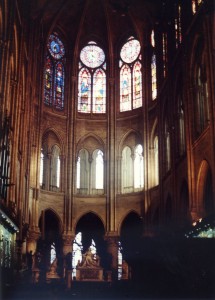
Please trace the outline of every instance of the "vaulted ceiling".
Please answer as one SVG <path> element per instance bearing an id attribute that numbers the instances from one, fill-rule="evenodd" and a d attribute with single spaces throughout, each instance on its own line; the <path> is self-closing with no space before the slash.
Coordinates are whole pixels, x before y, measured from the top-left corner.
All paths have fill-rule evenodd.
<path id="1" fill-rule="evenodd" d="M 60 30 L 65 39 L 70 43 L 77 44 L 83 43 L 91 37 L 96 37 L 97 41 L 100 41 L 103 46 L 109 47 L 110 54 L 112 50 L 111 47 L 115 47 L 115 44 L 120 41 L 123 37 L 127 37 L 129 33 L 135 34 L 141 39 L 147 27 L 151 27 L 156 19 L 160 10 L 161 0 L 33 0 L 31 3 L 31 19 L 38 19 L 42 22 L 45 34 L 48 34 L 55 30 Z"/>

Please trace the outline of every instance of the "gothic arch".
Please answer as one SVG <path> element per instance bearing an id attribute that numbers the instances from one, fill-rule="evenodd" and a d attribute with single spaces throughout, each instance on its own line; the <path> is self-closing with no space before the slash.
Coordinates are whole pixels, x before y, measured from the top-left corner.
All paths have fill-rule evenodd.
<path id="1" fill-rule="evenodd" d="M 99 149 L 102 151 L 103 151 L 104 155 L 105 155 L 104 151 L 105 147 L 103 140 L 98 136 L 94 134 L 91 133 L 87 134 L 78 140 L 77 145 L 76 152 L 78 156 L 79 151 L 83 148 L 87 150 L 90 154 L 92 154 L 94 150 Z"/>
<path id="2" fill-rule="evenodd" d="M 49 138 L 51 137 L 52 137 L 52 142 L 49 146 L 49 143 L 48 144 L 48 150 L 52 150 L 50 149 L 55 145 L 59 146 L 60 150 L 61 148 L 61 153 L 64 153 L 64 145 L 63 140 L 60 134 L 55 129 L 50 127 L 51 128 L 48 128 L 43 132 L 41 142 L 41 146 L 43 145 L 45 141 L 47 141 L 49 142 Z M 50 137 L 49 136 L 50 134 Z"/>
<path id="3" fill-rule="evenodd" d="M 212 192 L 212 174 L 211 169 L 209 163 L 205 160 L 204 159 L 201 163 L 198 174 L 197 185 L 197 206 L 201 213 L 206 214 L 210 213 L 209 208 L 214 209 L 213 197 Z M 210 189 L 210 186 L 208 186 L 209 182 L 210 180 L 211 182 L 211 190 L 207 192 L 210 194 L 208 195 L 206 195 L 206 190 L 207 188 Z M 207 199 L 207 197 L 210 197 L 210 199 Z"/>
<path id="4" fill-rule="evenodd" d="M 92 210 L 88 210 L 90 211 L 87 211 L 81 214 L 76 220 L 74 224 L 74 232 L 78 233 L 77 232 L 77 226 L 80 220 L 85 216 L 89 214 L 93 214 L 94 215 L 100 220 L 103 225 L 103 226 L 105 230 L 105 223 L 103 219 L 99 214 Z"/>
<path id="5" fill-rule="evenodd" d="M 154 139 L 157 133 L 158 127 L 157 129 L 158 123 L 158 121 L 157 116 L 154 120 L 151 131 L 150 140 L 150 147 L 151 149 L 154 148 Z"/>
<path id="6" fill-rule="evenodd" d="M 120 156 L 125 145 L 131 148 L 132 152 L 133 152 L 136 145 L 139 144 L 143 145 L 143 141 L 141 136 L 139 132 L 135 130 L 131 129 L 133 130 L 130 130 L 126 133 L 124 135 L 121 139 L 118 150 L 119 152 L 119 154 Z"/>
<path id="7" fill-rule="evenodd" d="M 60 216 L 53 208 L 49 207 L 43 210 L 43 211 L 45 214 L 48 210 L 49 211 L 54 214 L 59 223 L 59 233 L 62 233 L 63 231 L 63 224 L 62 220 Z M 42 211 L 41 209 L 40 214 L 38 220 L 38 225 L 39 227 L 39 223 L 41 216 L 42 218 Z"/>
<path id="8" fill-rule="evenodd" d="M 118 233 L 120 234 L 121 232 L 123 223 L 130 214 L 134 214 L 138 216 L 140 218 L 141 218 L 140 214 L 136 211 L 132 209 L 131 209 L 125 213 L 121 218 L 118 224 Z"/>

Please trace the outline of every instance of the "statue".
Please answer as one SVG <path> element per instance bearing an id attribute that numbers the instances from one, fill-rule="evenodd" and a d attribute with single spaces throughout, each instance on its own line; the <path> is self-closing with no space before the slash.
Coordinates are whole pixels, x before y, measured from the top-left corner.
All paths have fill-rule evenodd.
<path id="1" fill-rule="evenodd" d="M 82 255 L 82 262 L 78 261 L 76 269 L 77 273 L 76 274 L 76 280 L 89 281 L 102 281 L 103 279 L 103 270 L 100 266 L 100 257 L 97 255 L 92 253 L 90 248 L 88 248 L 86 252 Z"/>
<path id="2" fill-rule="evenodd" d="M 82 257 L 82 261 L 80 265 L 83 267 L 99 267 L 100 263 L 100 260 L 98 255 L 95 255 L 92 253 L 90 248 L 88 248 L 88 250 L 84 253 Z"/>

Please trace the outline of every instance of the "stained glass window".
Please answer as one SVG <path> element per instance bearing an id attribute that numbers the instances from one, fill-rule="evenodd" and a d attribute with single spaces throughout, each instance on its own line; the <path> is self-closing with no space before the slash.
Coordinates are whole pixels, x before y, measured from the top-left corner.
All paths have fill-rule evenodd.
<path id="1" fill-rule="evenodd" d="M 152 96 L 152 100 L 155 100 L 157 96 L 157 71 L 156 60 L 155 49 L 155 45 L 154 30 L 152 30 L 151 35 L 151 44 L 152 48 L 151 65 L 151 80 Z"/>
<path id="2" fill-rule="evenodd" d="M 89 113 L 91 108 L 91 75 L 87 68 L 83 68 L 79 73 L 79 101 L 78 110 L 85 113 Z"/>
<path id="3" fill-rule="evenodd" d="M 181 7 L 179 4 L 176 8 L 175 26 L 175 35 L 176 43 L 176 47 L 177 49 L 182 40 L 181 25 Z"/>
<path id="4" fill-rule="evenodd" d="M 156 58 L 155 54 L 152 55 L 151 64 L 151 75 L 152 91 L 152 100 L 155 100 L 157 96 L 157 86 L 156 71 Z"/>
<path id="5" fill-rule="evenodd" d="M 121 82 L 120 83 L 120 97 L 121 101 L 120 106 L 120 111 L 126 111 L 131 110 L 131 71 L 128 65 L 124 65 L 121 70 L 120 75 Z"/>
<path id="6" fill-rule="evenodd" d="M 56 34 L 50 34 L 47 45 L 48 50 L 46 57 L 44 77 L 44 103 L 47 105 L 52 106 L 57 109 L 64 109 L 64 84 L 65 78 L 64 72 L 65 50 L 62 42 Z"/>
<path id="7" fill-rule="evenodd" d="M 55 70 L 56 73 L 55 74 L 55 107 L 61 109 L 62 107 L 62 101 L 64 98 L 64 68 L 62 63 L 60 62 L 59 61 L 56 65 Z"/>
<path id="8" fill-rule="evenodd" d="M 121 60 L 119 61 L 120 71 L 120 112 L 127 111 L 138 108 L 142 106 L 142 68 L 140 50 L 140 42 L 132 37 L 130 37 L 126 43 L 122 46 L 120 53 Z"/>
<path id="9" fill-rule="evenodd" d="M 93 112 L 96 113 L 104 113 L 105 111 L 105 104 L 106 86 L 106 77 L 105 73 L 102 69 L 98 69 L 94 74 L 93 79 L 93 85 L 94 83 L 93 90 Z"/>
<path id="10" fill-rule="evenodd" d="M 194 15 L 196 13 L 199 6 L 201 5 L 202 1 L 203 0 L 192 0 L 192 11 Z"/>
<path id="11" fill-rule="evenodd" d="M 162 35 L 162 39 L 163 53 L 163 76 L 166 77 L 167 71 L 167 33 L 163 33 Z"/>
<path id="12" fill-rule="evenodd" d="M 142 106 L 142 82 L 141 69 L 141 65 L 139 61 L 137 61 L 134 66 L 133 71 L 133 107 L 134 109 Z"/>
<path id="13" fill-rule="evenodd" d="M 105 56 L 104 52 L 96 43 L 91 41 L 88 45 L 83 48 L 80 53 L 79 72 L 78 97 L 78 111 L 84 113 L 106 113 L 106 69 Z"/>
<path id="14" fill-rule="evenodd" d="M 132 63 L 133 61 L 137 59 L 140 53 L 140 45 L 139 41 L 131 37 L 128 40 L 123 46 L 120 53 L 121 59 L 126 63 Z"/>
<path id="15" fill-rule="evenodd" d="M 53 74 L 53 66 L 51 61 L 49 57 L 48 56 L 46 60 L 45 73 L 45 85 L 44 96 L 44 100 L 45 104 L 50 105 L 52 105 L 52 92 Z"/>

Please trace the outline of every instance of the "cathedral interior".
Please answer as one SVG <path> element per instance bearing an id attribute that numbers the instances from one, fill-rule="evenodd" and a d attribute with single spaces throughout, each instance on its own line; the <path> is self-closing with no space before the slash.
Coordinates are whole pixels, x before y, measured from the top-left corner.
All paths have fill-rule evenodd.
<path id="1" fill-rule="evenodd" d="M 215 298 L 215 82 L 215 4 L 212 0 L 0 0 L 0 284 L 0 299 L 30 299 L 165 299 L 200 299 Z M 92 258 L 86 258 L 88 250 Z"/>

